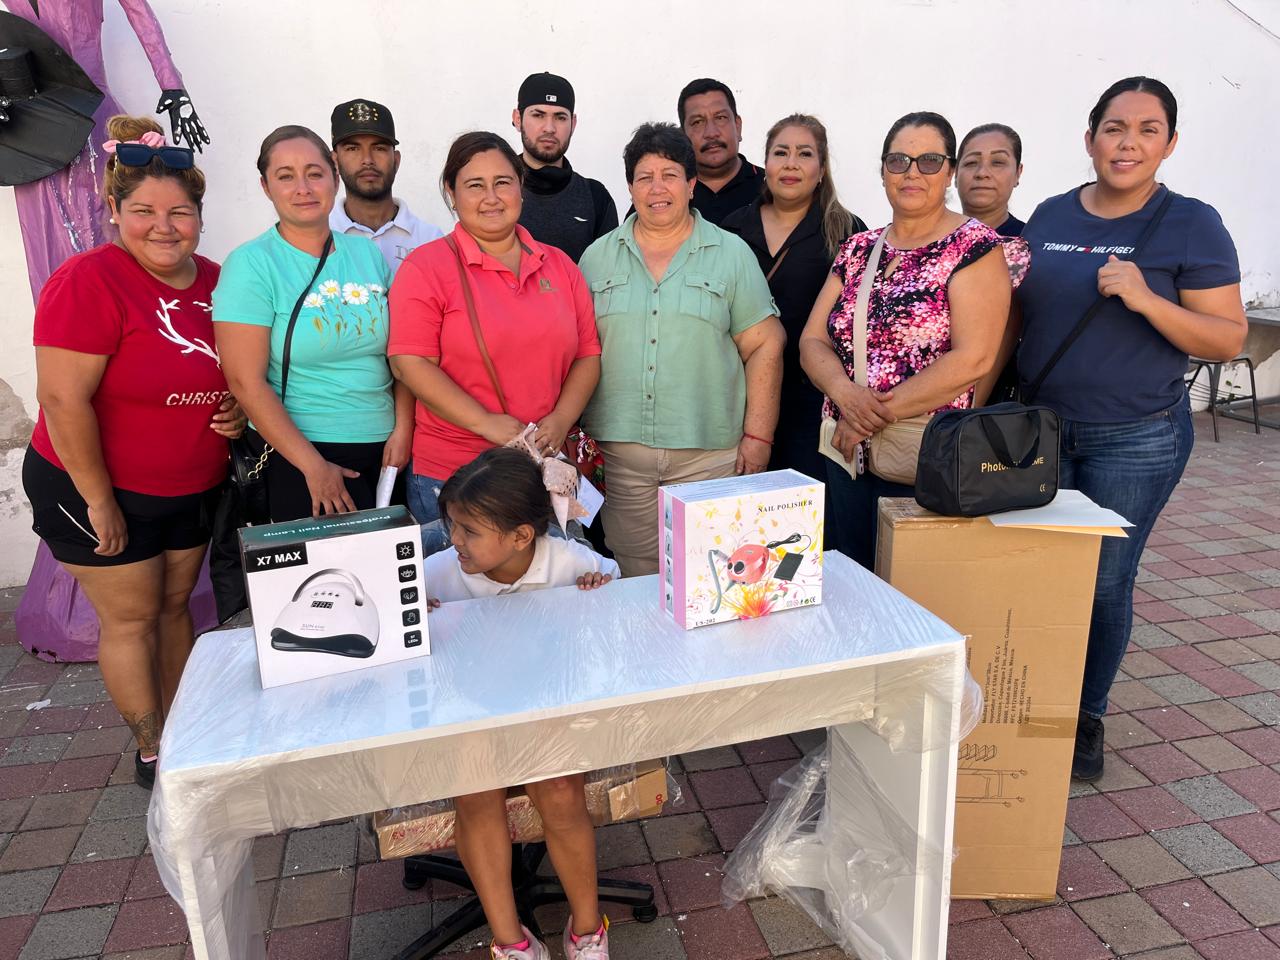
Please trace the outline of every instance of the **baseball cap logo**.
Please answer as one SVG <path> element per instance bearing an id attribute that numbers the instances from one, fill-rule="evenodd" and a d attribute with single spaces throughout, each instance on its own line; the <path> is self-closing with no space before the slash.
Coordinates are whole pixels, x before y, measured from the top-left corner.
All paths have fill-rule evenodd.
<path id="1" fill-rule="evenodd" d="M 369 104 L 362 102 L 353 103 L 348 116 L 357 123 L 369 123 L 377 119 L 376 111 L 371 108 Z"/>
<path id="2" fill-rule="evenodd" d="M 553 94 L 547 94 L 545 98 L 546 102 L 553 103 L 559 102 L 557 96 Z"/>

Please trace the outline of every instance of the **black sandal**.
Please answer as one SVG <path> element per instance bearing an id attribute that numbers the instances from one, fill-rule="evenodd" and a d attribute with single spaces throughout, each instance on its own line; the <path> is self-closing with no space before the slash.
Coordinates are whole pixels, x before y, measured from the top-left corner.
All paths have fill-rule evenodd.
<path id="1" fill-rule="evenodd" d="M 145 789 L 149 790 L 153 788 L 156 776 L 157 760 L 143 761 L 140 751 L 135 751 L 135 783 Z"/>

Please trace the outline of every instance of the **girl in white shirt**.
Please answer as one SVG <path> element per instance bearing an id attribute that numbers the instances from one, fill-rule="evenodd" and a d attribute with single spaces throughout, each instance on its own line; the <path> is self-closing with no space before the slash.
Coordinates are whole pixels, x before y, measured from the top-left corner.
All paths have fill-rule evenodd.
<path id="1" fill-rule="evenodd" d="M 618 565 L 577 542 L 547 536 L 554 511 L 538 467 L 524 451 L 495 447 L 460 469 L 443 485 L 438 498 L 453 546 L 424 560 L 424 578 L 431 604 L 572 585 L 587 591 L 603 585 L 619 574 Z M 566 893 L 571 912 L 563 937 L 565 960 L 608 960 L 607 928 L 598 906 L 594 829 L 587 810 L 583 775 L 579 774 L 524 785 L 543 822 L 548 852 Z M 455 798 L 455 846 L 483 907 L 494 938 L 490 948 L 494 960 L 549 960 L 548 948 L 519 923 L 511 882 L 511 848 L 506 815 L 506 787 Z"/>

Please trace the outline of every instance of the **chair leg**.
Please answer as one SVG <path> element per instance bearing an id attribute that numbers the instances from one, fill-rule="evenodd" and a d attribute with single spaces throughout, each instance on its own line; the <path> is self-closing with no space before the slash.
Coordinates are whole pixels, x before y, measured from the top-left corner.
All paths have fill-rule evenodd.
<path id="1" fill-rule="evenodd" d="M 1261 428 L 1256 385 L 1254 364 L 1248 356 L 1242 358 L 1247 368 L 1250 381 L 1250 396 L 1255 434 L 1261 434 Z"/>
<path id="2" fill-rule="evenodd" d="M 601 901 L 619 904 L 632 907 L 635 919 L 640 922 L 652 922 L 657 916 L 657 909 L 654 900 L 654 892 L 651 886 L 641 883 L 609 879 L 600 879 L 598 889 L 598 897 Z"/>
<path id="3" fill-rule="evenodd" d="M 466 901 L 441 923 L 407 946 L 394 956 L 393 960 L 425 960 L 436 955 L 447 946 L 459 938 L 480 928 L 486 923 L 484 912 L 477 897 Z"/>
<path id="4" fill-rule="evenodd" d="M 1221 364 L 1214 363 L 1209 365 L 1209 404 L 1214 442 L 1219 442 L 1219 433 L 1217 403 L 1218 388 L 1221 372 Z"/>

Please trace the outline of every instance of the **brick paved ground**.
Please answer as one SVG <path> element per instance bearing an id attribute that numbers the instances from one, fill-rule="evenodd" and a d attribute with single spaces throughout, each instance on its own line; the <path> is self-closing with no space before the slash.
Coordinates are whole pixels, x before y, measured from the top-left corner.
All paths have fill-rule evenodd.
<path id="1" fill-rule="evenodd" d="M 1097 785 L 1073 788 L 1057 899 L 1052 904 L 953 902 L 950 956 L 956 960 L 1090 960 L 1112 956 L 1164 960 L 1280 960 L 1280 470 L 1280 434 L 1229 424 L 1215 446 L 1202 416 L 1192 467 L 1152 538 L 1136 595 L 1137 625 L 1107 723 L 1107 774 Z M 0 615 L 0 960 L 47 960 L 105 955 L 120 960 L 176 960 L 187 954 L 184 919 L 158 882 L 144 836 L 145 793 L 132 784 L 132 750 L 94 665 L 55 666 L 34 661 L 17 646 L 9 613 Z M 652 924 L 619 921 L 613 931 L 614 955 L 632 960 L 836 960 L 841 956 L 812 925 L 775 899 L 724 912 L 717 906 L 722 859 L 760 814 L 769 782 L 812 744 L 813 736 L 778 739 L 706 751 L 681 758 L 686 804 L 655 820 L 604 827 L 599 833 L 601 867 L 606 873 L 656 884 L 661 916 Z M 448 890 L 403 891 L 397 863 L 378 863 L 353 823 L 339 823 L 258 840 L 255 861 L 264 916 L 270 917 L 269 955 L 274 959 L 383 958 L 451 907 Z M 29 713 L 24 705 L 45 698 L 51 707 Z"/>

